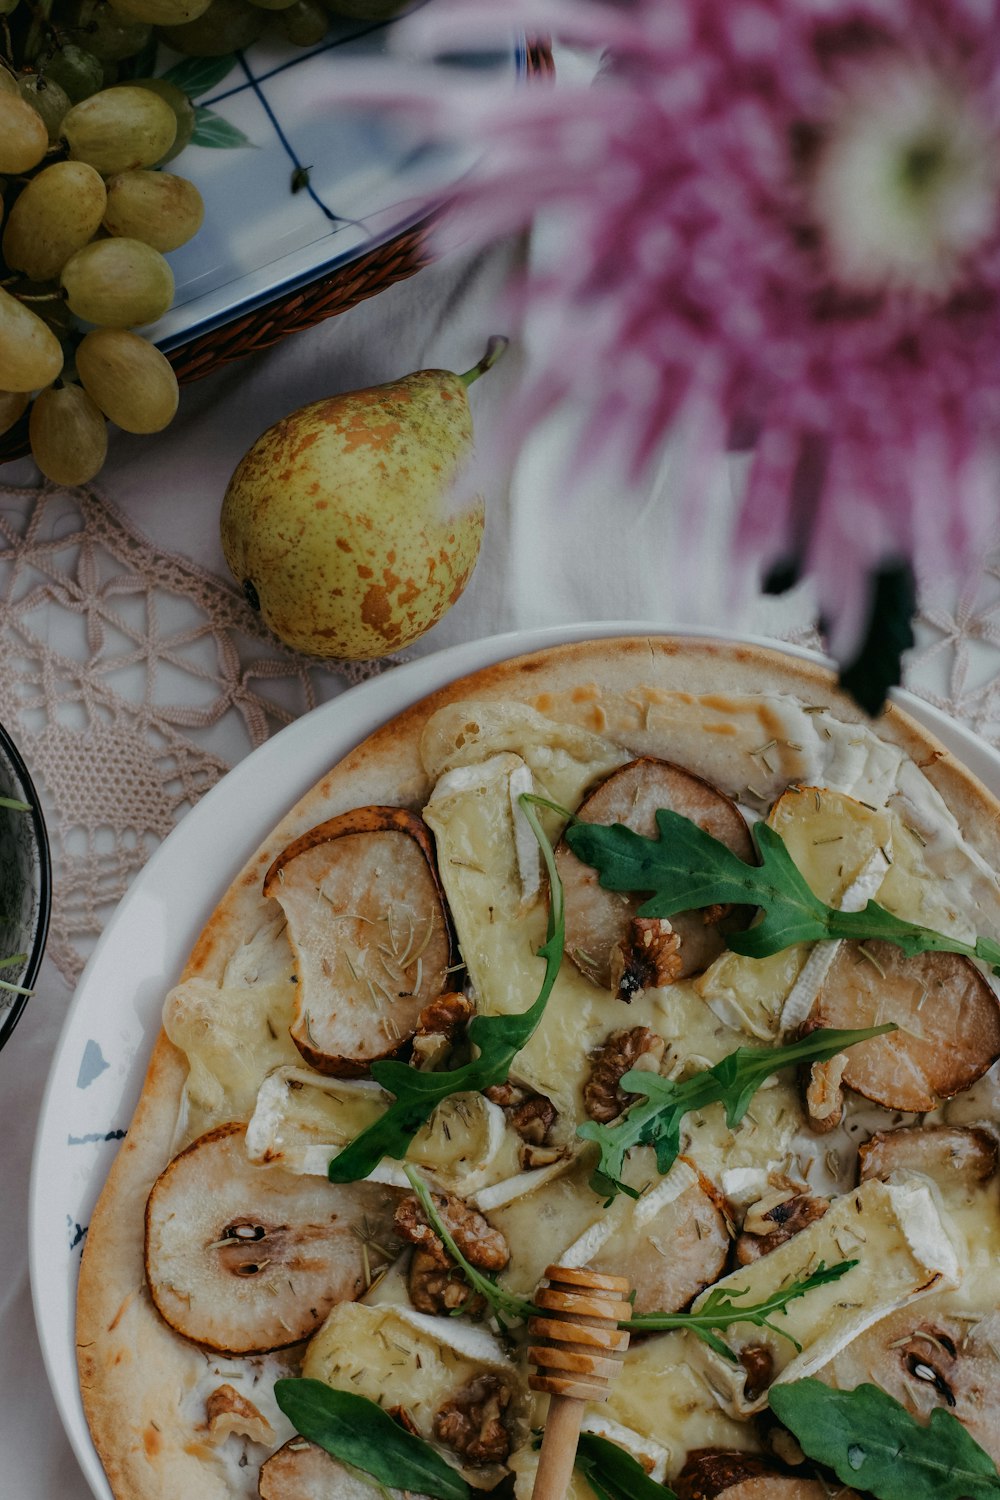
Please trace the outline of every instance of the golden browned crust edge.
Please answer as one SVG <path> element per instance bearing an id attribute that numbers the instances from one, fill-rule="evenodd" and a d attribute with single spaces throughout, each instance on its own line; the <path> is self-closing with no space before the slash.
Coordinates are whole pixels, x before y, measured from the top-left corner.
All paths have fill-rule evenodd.
<path id="1" fill-rule="evenodd" d="M 207 922 L 180 977 L 220 978 L 226 955 L 245 932 L 257 929 L 269 910 L 261 891 L 265 874 L 281 851 L 313 826 L 367 802 L 421 808 L 430 790 L 419 756 L 420 732 L 439 707 L 466 699 L 497 702 L 521 700 L 541 709 L 558 704 L 558 716 L 594 729 L 596 707 L 604 717 L 603 733 L 640 753 L 630 739 L 635 726 L 630 697 L 639 687 L 690 693 L 785 693 L 832 709 L 847 722 L 869 723 L 854 703 L 837 689 L 833 674 L 818 664 L 767 648 L 676 636 L 608 637 L 560 646 L 498 663 L 446 685 L 392 719 L 345 756 L 280 821 L 241 870 Z M 185 1074 L 183 1058 L 162 1034 L 157 1039 L 136 1113 L 93 1215 L 81 1270 L 77 1318 L 81 1387 L 92 1434 L 117 1500 L 228 1499 L 228 1488 L 214 1483 L 188 1425 L 166 1414 L 171 1383 L 181 1390 L 193 1352 L 159 1321 L 143 1289 L 142 1228 L 146 1194 L 168 1158 Z M 873 727 L 911 756 L 951 807 L 971 841 L 994 867 L 1000 865 L 1000 803 L 932 736 L 903 711 L 892 706 Z"/>

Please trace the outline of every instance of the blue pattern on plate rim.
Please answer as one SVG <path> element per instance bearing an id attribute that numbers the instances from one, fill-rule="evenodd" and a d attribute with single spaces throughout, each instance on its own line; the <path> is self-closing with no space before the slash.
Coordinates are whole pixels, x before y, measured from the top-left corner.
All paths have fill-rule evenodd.
<path id="1" fill-rule="evenodd" d="M 93 1083 L 98 1076 L 110 1066 L 105 1058 L 98 1042 L 92 1038 L 87 1041 L 81 1062 L 76 1085 L 78 1089 L 85 1089 Z"/>

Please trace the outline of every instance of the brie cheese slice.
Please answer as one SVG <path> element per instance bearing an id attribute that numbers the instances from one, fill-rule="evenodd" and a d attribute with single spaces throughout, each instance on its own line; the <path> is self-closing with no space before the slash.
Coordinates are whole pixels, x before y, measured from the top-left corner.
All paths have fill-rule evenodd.
<path id="1" fill-rule="evenodd" d="M 767 1350 L 775 1382 L 797 1380 L 815 1372 L 867 1327 L 898 1308 L 961 1279 L 961 1266 L 926 1182 L 884 1183 L 873 1179 L 833 1201 L 826 1215 L 756 1262 L 729 1274 L 694 1301 L 692 1311 L 697 1312 L 713 1292 L 728 1291 L 746 1305 L 758 1304 L 823 1265 L 829 1267 L 846 1260 L 857 1263 L 836 1281 L 814 1288 L 771 1318 L 781 1333 L 749 1323 L 733 1323 L 721 1335 L 736 1354 L 750 1347 Z M 711 1383 L 726 1411 L 745 1416 L 767 1405 L 767 1392 L 750 1401 L 744 1394 L 745 1372 L 699 1341 L 688 1352 Z"/>

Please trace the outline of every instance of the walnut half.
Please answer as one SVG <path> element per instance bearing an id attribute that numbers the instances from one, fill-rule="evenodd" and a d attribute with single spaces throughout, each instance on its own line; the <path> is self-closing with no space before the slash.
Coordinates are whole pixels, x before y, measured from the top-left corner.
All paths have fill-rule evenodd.
<path id="1" fill-rule="evenodd" d="M 441 1406 L 434 1418 L 434 1435 L 460 1455 L 472 1466 L 503 1462 L 509 1457 L 511 1438 L 502 1417 L 510 1401 L 510 1391 L 495 1374 L 486 1374 L 477 1378 Z"/>
<path id="2" fill-rule="evenodd" d="M 669 985 L 682 975 L 683 961 L 680 954 L 681 938 L 667 919 L 635 917 L 631 920 L 626 937 L 612 949 L 610 961 L 612 988 L 617 998 L 627 1003 L 644 990 Z"/>
<path id="3" fill-rule="evenodd" d="M 637 1066 L 658 1072 L 666 1047 L 665 1040 L 646 1026 L 613 1031 L 591 1054 L 590 1074 L 583 1088 L 584 1105 L 589 1117 L 601 1123 L 607 1123 L 618 1117 L 637 1096 L 625 1092 L 619 1085 L 624 1074 Z"/>
<path id="4" fill-rule="evenodd" d="M 276 1439 L 272 1426 L 255 1405 L 228 1383 L 224 1383 L 215 1389 L 206 1399 L 206 1423 L 213 1442 L 220 1443 L 233 1432 L 248 1437 L 253 1441 L 271 1446 Z"/>
<path id="5" fill-rule="evenodd" d="M 461 1270 L 456 1266 L 440 1238 L 427 1221 L 423 1208 L 415 1195 L 406 1195 L 397 1206 L 394 1221 L 396 1232 L 415 1246 L 408 1273 L 408 1290 L 414 1306 L 420 1311 L 436 1314 L 449 1313 L 460 1306 L 476 1315 L 483 1311 L 483 1299 L 473 1294 Z M 442 1220 L 465 1259 L 477 1269 L 493 1272 L 503 1269 L 509 1261 L 510 1251 L 504 1236 L 457 1196 L 435 1192 L 433 1200 Z"/>

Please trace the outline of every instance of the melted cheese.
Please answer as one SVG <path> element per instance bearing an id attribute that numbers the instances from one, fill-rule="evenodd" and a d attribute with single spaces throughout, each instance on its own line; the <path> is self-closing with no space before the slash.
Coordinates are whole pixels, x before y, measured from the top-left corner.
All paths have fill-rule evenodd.
<path id="1" fill-rule="evenodd" d="M 605 1410 L 610 1418 L 640 1434 L 651 1435 L 666 1451 L 665 1478 L 674 1478 L 690 1449 L 709 1446 L 758 1452 L 759 1443 L 753 1426 L 735 1419 L 720 1408 L 713 1389 L 692 1356 L 699 1341 L 687 1332 L 676 1331 L 650 1337 L 628 1350 L 621 1372 L 612 1385 Z M 587 1408 L 587 1418 L 600 1420 L 600 1408 Z"/>
<path id="2" fill-rule="evenodd" d="M 191 979 L 170 991 L 164 1007 L 163 1026 L 170 1040 L 186 1054 L 190 1066 L 185 1088 L 182 1140 L 174 1144 L 177 1149 L 222 1121 L 248 1118 L 253 1110 L 260 1079 L 270 1069 L 302 1060 L 289 1035 L 294 1003 L 294 985 L 270 982 L 216 985 L 203 979 Z"/>
<path id="3" fill-rule="evenodd" d="M 516 752 L 551 799 L 567 807 L 576 807 L 588 786 L 631 758 L 620 746 L 598 734 L 552 718 L 520 703 L 460 703 L 448 705 L 430 717 L 421 740 L 421 756 L 430 779 L 435 782 L 457 766 L 478 765 L 499 752 Z"/>
<path id="4" fill-rule="evenodd" d="M 940 1295 L 939 1304 L 948 1311 L 984 1313 L 1000 1307 L 1000 1178 L 996 1174 L 983 1185 L 966 1188 L 958 1182 L 940 1177 L 933 1182 L 916 1172 L 893 1174 L 892 1182 L 929 1184 L 962 1270 L 961 1283 Z"/>
<path id="5" fill-rule="evenodd" d="M 943 1285 L 958 1283 L 962 1271 L 927 1184 L 887 1184 L 873 1180 L 833 1201 L 827 1214 L 762 1258 L 718 1281 L 714 1289 L 740 1294 L 747 1304 L 762 1302 L 789 1283 L 804 1278 L 822 1264 L 828 1267 L 848 1259 L 857 1263 L 837 1280 L 815 1288 L 793 1302 L 775 1319 L 782 1333 L 748 1324 L 733 1323 L 725 1332 L 726 1341 L 736 1352 L 749 1347 L 767 1348 L 776 1380 L 791 1381 L 815 1372 L 856 1336 L 880 1318 Z M 744 1395 L 744 1372 L 701 1343 L 691 1352 L 729 1410 L 736 1414 L 749 1413 L 766 1405 L 766 1393 L 749 1402 Z M 696 1312 L 711 1293 L 704 1293 L 692 1306 Z"/>
<path id="6" fill-rule="evenodd" d="M 436 1442 L 434 1419 L 441 1407 L 476 1379 L 488 1373 L 497 1377 L 513 1393 L 508 1415 L 516 1431 L 524 1401 L 522 1378 L 498 1341 L 484 1328 L 459 1319 L 431 1317 L 393 1304 L 346 1303 L 335 1307 L 309 1344 L 301 1373 L 338 1389 L 360 1394 L 388 1409 L 403 1407 L 420 1437 Z M 472 1484 L 489 1489 L 503 1476 L 496 1465 L 463 1470 Z"/>
<path id="7" fill-rule="evenodd" d="M 275 1068 L 260 1084 L 246 1135 L 247 1156 L 256 1163 L 282 1166 L 292 1172 L 325 1176 L 332 1155 L 383 1113 L 389 1097 L 374 1081 L 326 1078 L 300 1065 Z"/>
<path id="8" fill-rule="evenodd" d="M 371 1080 L 326 1078 L 300 1066 L 276 1068 L 261 1082 L 246 1137 L 248 1157 L 259 1164 L 277 1165 L 301 1174 L 325 1176 L 332 1157 L 385 1111 L 391 1097 Z M 502 1110 L 478 1092 L 451 1095 L 437 1106 L 428 1122 L 415 1134 L 407 1159 L 430 1170 L 441 1187 L 465 1197 L 485 1188 L 510 1182 L 521 1175 L 519 1164 L 520 1139 L 508 1125 Z M 385 1159 L 372 1175 L 372 1179 L 403 1187 L 410 1185 L 403 1170 Z"/>

